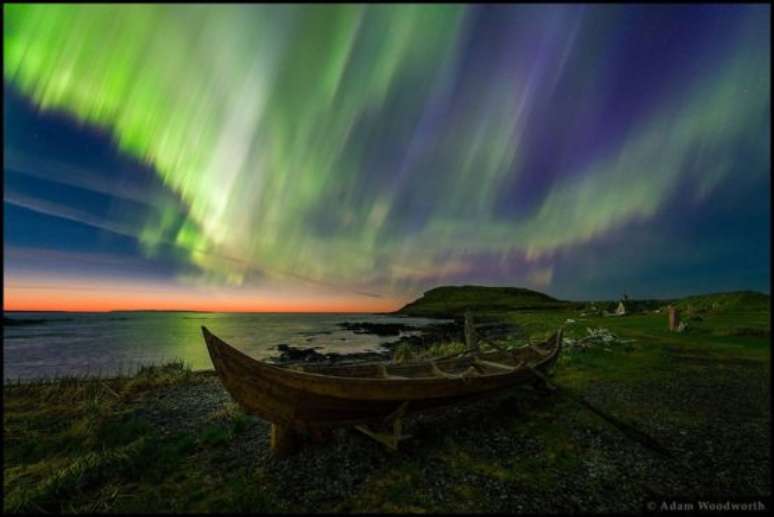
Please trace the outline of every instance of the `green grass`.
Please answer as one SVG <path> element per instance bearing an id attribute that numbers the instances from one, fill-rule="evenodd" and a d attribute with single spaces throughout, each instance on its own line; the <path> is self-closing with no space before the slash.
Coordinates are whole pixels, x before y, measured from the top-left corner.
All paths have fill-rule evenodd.
<path id="1" fill-rule="evenodd" d="M 4 512 L 66 512 L 70 513 L 183 511 L 202 512 L 219 511 L 223 507 L 238 511 L 275 511 L 269 492 L 255 493 L 255 483 L 261 482 L 256 471 L 220 469 L 216 466 L 219 450 L 240 437 L 254 417 L 246 415 L 235 403 L 227 404 L 207 417 L 206 424 L 197 430 L 161 435 L 145 418 L 133 416 L 132 408 L 143 405 L 143 400 L 158 391 L 176 385 L 192 386 L 202 381 L 202 375 L 194 373 L 180 361 L 143 369 L 134 375 L 110 379 L 69 377 L 25 384 L 4 385 Z"/>
<path id="2" fill-rule="evenodd" d="M 229 467 L 229 451 L 243 439 L 253 420 L 234 403 L 226 403 L 202 419 L 203 425 L 164 434 L 132 410 L 160 391 L 175 386 L 193 386 L 203 379 L 179 362 L 141 370 L 135 375 L 111 379 L 61 378 L 37 383 L 4 385 L 4 511 L 87 512 L 274 512 L 279 511 L 368 512 L 460 512 L 501 511 L 500 503 L 488 496 L 481 480 L 507 484 L 513 493 L 533 494 L 537 498 L 567 478 L 585 479 L 584 462 L 604 463 L 597 448 L 580 444 L 571 434 L 578 429 L 600 434 L 608 425 L 565 399 L 515 395 L 486 415 L 446 423 L 451 429 L 430 426 L 408 445 L 409 452 L 390 454 L 363 438 L 345 434 L 342 440 L 365 440 L 379 463 L 345 497 L 303 504 L 289 495 L 288 487 L 297 482 L 291 467 L 278 470 L 257 461 L 249 467 Z M 676 369 L 687 374 L 708 375 L 744 361 L 760 365 L 762 374 L 767 376 L 771 342 L 768 304 L 731 302 L 752 299 L 734 295 L 713 309 L 697 312 L 701 319 L 689 319 L 686 333 L 669 332 L 666 313 L 649 312 L 621 317 L 581 316 L 582 307 L 564 305 L 535 309 L 476 311 L 477 322 L 489 319 L 518 324 L 524 332 L 519 338 L 504 342 L 508 347 L 542 339 L 563 325 L 566 336 L 577 338 L 586 334 L 586 328 L 604 328 L 632 342 L 563 353 L 552 378 L 561 387 L 581 395 L 602 383 L 622 388 L 676 380 Z M 663 408 L 654 401 L 611 397 L 604 409 L 627 423 L 670 425 L 687 430 L 705 425 L 701 411 L 680 411 L 680 404 Z M 534 443 L 537 453 L 518 456 L 482 454 L 476 444 L 496 432 L 514 441 Z M 406 348 L 395 351 L 403 360 L 449 355 L 464 349 L 461 342 L 440 343 L 418 352 Z M 442 500 L 429 501 L 427 493 L 434 480 L 427 467 L 457 481 L 444 488 Z M 609 490 L 610 477 L 587 480 L 586 493 Z M 306 480 L 305 493 L 315 495 L 322 480 Z M 297 462 L 315 462 L 316 451 L 311 449 Z M 558 415 L 572 415 L 572 427 L 558 423 Z M 582 507 L 568 498 L 559 507 Z M 331 465 L 334 473 L 347 466 Z M 471 441 L 464 433 L 481 437 Z"/>
<path id="3" fill-rule="evenodd" d="M 411 347 L 411 345 L 404 343 L 398 346 L 393 355 L 393 362 L 399 363 L 404 362 L 444 357 L 459 353 L 465 350 L 465 343 L 457 341 L 451 341 L 449 342 L 436 343 L 423 349 L 418 350 Z"/>
<path id="4" fill-rule="evenodd" d="M 742 311 L 746 312 L 753 311 L 770 311 L 770 296 L 758 292 L 750 291 L 735 291 L 737 292 L 716 293 L 686 297 L 679 300 L 676 304 L 678 308 L 692 312 L 711 312 Z"/>
<path id="5" fill-rule="evenodd" d="M 164 443 L 152 431 L 147 422 L 130 416 L 129 406 L 136 398 L 156 389 L 177 384 L 189 384 L 197 382 L 191 371 L 179 361 L 160 366 L 144 368 L 132 376 L 109 379 L 92 379 L 81 377 L 68 377 L 26 384 L 4 385 L 4 474 L 4 510 L 9 511 L 88 511 L 97 501 L 82 497 L 96 485 L 140 478 L 146 467 L 174 458 L 181 451 L 175 442 Z"/>

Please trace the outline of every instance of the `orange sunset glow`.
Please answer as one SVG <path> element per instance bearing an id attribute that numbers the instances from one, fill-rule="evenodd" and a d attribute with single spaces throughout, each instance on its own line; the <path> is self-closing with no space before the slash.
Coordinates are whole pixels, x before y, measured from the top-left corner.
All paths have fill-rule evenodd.
<path id="1" fill-rule="evenodd" d="M 92 281 L 87 283 L 58 282 L 32 283 L 6 283 L 3 293 L 4 297 L 3 308 L 7 311 L 53 311 L 98 312 L 126 310 L 195 311 L 218 312 L 383 312 L 394 311 L 402 305 L 402 300 L 353 294 L 345 294 L 334 297 L 316 292 L 293 291 L 285 294 L 258 290 L 248 292 L 224 289 L 205 291 L 171 285 L 165 290 L 157 285 L 150 285 Z"/>

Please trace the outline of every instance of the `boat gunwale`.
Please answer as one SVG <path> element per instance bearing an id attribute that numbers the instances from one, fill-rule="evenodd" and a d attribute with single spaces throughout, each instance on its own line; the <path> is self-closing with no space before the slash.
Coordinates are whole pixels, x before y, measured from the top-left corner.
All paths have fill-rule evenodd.
<path id="1" fill-rule="evenodd" d="M 295 370 L 291 368 L 270 364 L 252 357 L 241 351 L 213 334 L 206 327 L 202 326 L 203 331 L 219 341 L 223 345 L 245 359 L 251 364 L 258 368 L 272 371 L 276 374 L 301 379 L 320 380 L 324 379 L 343 384 L 372 384 L 377 383 L 398 384 L 414 383 L 421 384 L 437 384 L 465 382 L 470 382 L 474 380 L 522 375 L 531 368 L 536 368 L 551 361 L 560 353 L 561 343 L 553 345 L 551 353 L 539 358 L 531 364 L 527 363 L 511 371 L 484 373 L 471 377 L 447 378 L 449 377 L 429 376 L 400 378 L 370 377 L 355 377 L 325 374 L 312 372 Z M 531 350 L 539 344 L 530 344 L 512 351 Z M 356 367 L 383 364 L 383 362 L 373 362 L 371 363 L 351 364 Z M 503 353 L 499 351 L 478 355 L 484 359 L 489 355 L 498 355 Z M 412 362 L 415 365 L 429 364 L 432 360 Z M 556 340 L 557 331 L 543 343 Z"/>

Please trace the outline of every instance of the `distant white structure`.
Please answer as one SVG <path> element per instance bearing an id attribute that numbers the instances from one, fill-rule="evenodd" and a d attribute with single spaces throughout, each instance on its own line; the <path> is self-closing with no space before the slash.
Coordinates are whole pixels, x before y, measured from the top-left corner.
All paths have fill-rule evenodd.
<path id="1" fill-rule="evenodd" d="M 621 316 L 626 314 L 626 309 L 622 301 L 620 301 L 616 309 L 614 314 L 617 316 Z"/>

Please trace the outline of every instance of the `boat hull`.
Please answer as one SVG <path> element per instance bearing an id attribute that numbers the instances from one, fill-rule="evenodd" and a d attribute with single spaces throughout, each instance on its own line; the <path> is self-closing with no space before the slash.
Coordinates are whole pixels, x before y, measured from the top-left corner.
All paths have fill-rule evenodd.
<path id="1" fill-rule="evenodd" d="M 315 371 L 298 371 L 261 362 L 248 356 L 229 345 L 202 327 L 206 344 L 215 369 L 226 390 L 245 410 L 278 425 L 294 427 L 298 429 L 360 424 L 382 421 L 405 404 L 405 413 L 411 413 L 456 404 L 489 396 L 518 385 L 537 382 L 538 378 L 526 365 L 545 374 L 552 368 L 558 357 L 561 346 L 561 333 L 556 333 L 548 342 L 549 349 L 526 347 L 517 353 L 499 352 L 482 354 L 478 357 L 500 364 L 522 363 L 522 367 L 507 371 L 470 376 L 433 376 L 428 362 L 389 366 L 396 375 L 385 378 L 367 377 L 372 372 L 384 371 L 382 366 L 376 363 L 338 367 L 313 367 Z M 442 371 L 469 369 L 475 362 L 473 358 L 439 360 L 435 366 Z"/>

